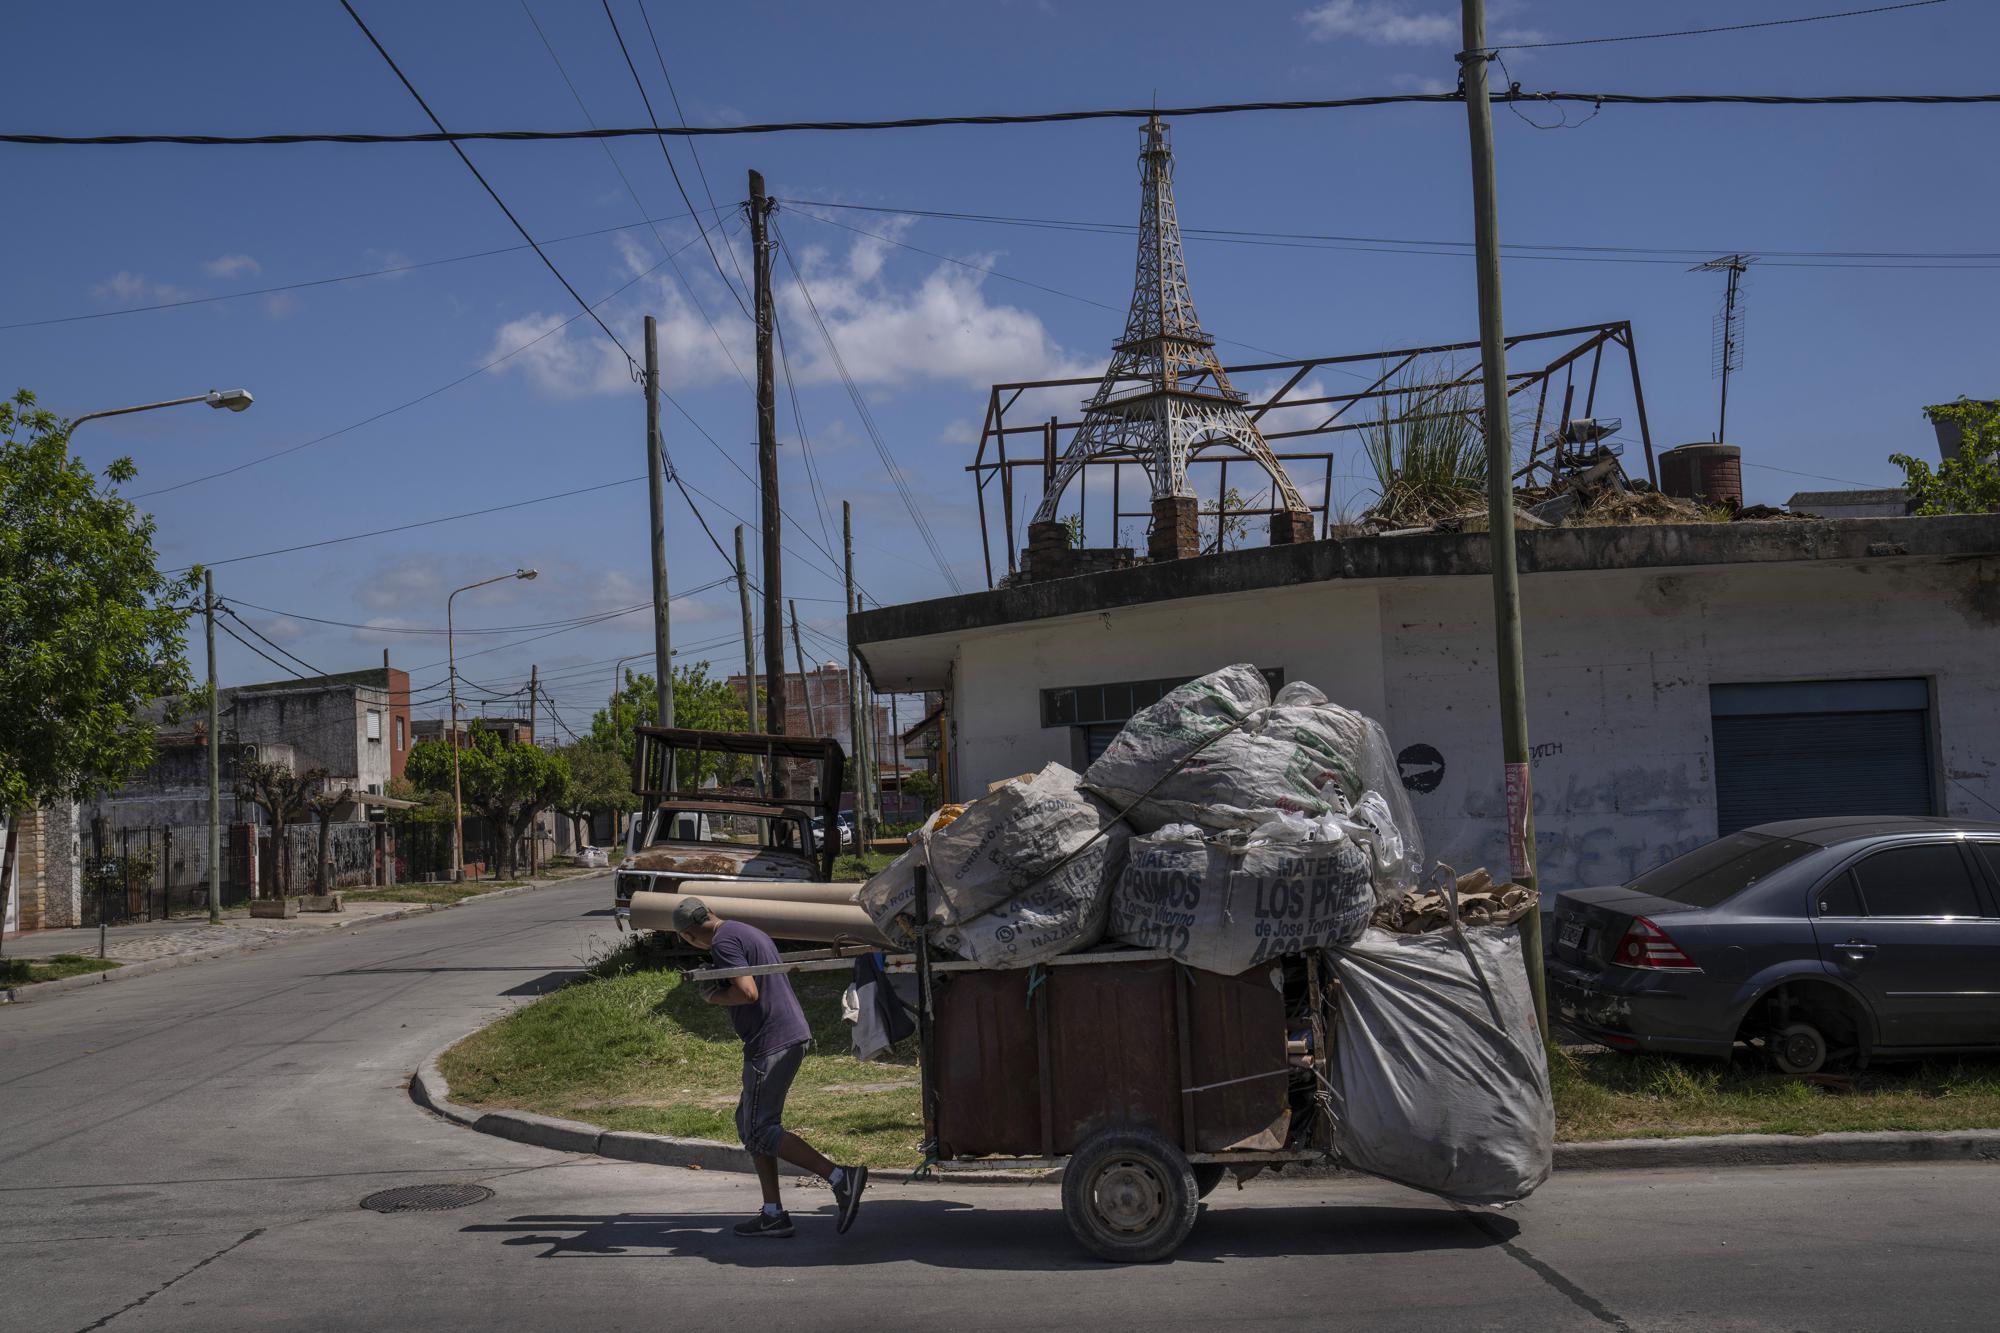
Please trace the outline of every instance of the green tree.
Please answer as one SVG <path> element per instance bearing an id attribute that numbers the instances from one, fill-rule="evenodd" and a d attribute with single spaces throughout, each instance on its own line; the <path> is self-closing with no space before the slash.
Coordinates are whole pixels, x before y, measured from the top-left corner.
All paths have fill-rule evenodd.
<path id="1" fill-rule="evenodd" d="M 23 390 L 0 404 L 0 809 L 89 798 L 118 787 L 154 759 L 154 726 L 141 712 L 151 699 L 183 697 L 191 686 L 183 634 L 200 570 L 173 579 L 161 574 L 153 544 L 155 522 L 114 491 L 137 474 L 130 460 L 122 457 L 106 469 L 107 486 L 67 453 L 67 426 Z"/>
<path id="2" fill-rule="evenodd" d="M 750 718 L 742 700 L 725 678 L 710 676 L 710 663 L 704 661 L 689 665 L 677 665 L 673 672 L 675 726 L 706 731 L 748 731 Z M 659 722 L 654 676 L 626 670 L 624 685 L 607 708 L 595 712 L 588 739 L 615 753 L 629 772 L 636 747 L 634 727 Z M 714 776 L 726 784 L 746 779 L 750 768 L 746 756 L 705 755 L 693 781 L 700 782 Z"/>
<path id="3" fill-rule="evenodd" d="M 182 634 L 190 609 L 180 604 L 200 583 L 198 568 L 177 580 L 161 575 L 153 545 L 154 523 L 113 489 L 137 474 L 129 457 L 108 466 L 103 487 L 85 465 L 67 456 L 68 426 L 22 389 L 0 404 L 0 812 L 59 801 L 83 800 L 115 788 L 154 759 L 154 726 L 141 711 L 152 698 L 180 696 L 190 683 Z M 12 883 L 20 819 L 10 816 L 0 848 L 0 916 Z"/>
<path id="4" fill-rule="evenodd" d="M 558 809 L 586 830 L 593 816 L 609 813 L 615 822 L 619 815 L 632 809 L 638 800 L 630 788 L 631 769 L 613 749 L 592 738 L 585 738 L 562 748 L 560 753 L 569 764 L 571 776 L 570 785 Z"/>
<path id="5" fill-rule="evenodd" d="M 237 770 L 237 797 L 262 809 L 271 827 L 273 854 L 277 864 L 277 880 L 280 898 L 291 896 L 293 886 L 287 832 L 289 826 L 303 821 L 312 810 L 313 799 L 324 783 L 328 772 L 320 767 L 296 774 L 288 762 L 250 760 L 239 764 Z"/>
<path id="6" fill-rule="evenodd" d="M 464 803 L 486 818 L 500 836 L 506 872 L 511 877 L 517 868 L 516 844 L 540 812 L 562 802 L 571 780 L 570 766 L 564 756 L 530 744 L 507 744 L 495 733 L 475 722 L 469 734 L 470 743 L 459 751 L 460 787 Z M 442 740 L 421 742 L 410 749 L 405 773 L 418 787 L 443 793 L 448 798 L 453 788 L 453 761 L 450 743 Z"/>
<path id="7" fill-rule="evenodd" d="M 1954 422 L 1961 428 L 1961 444 L 1957 456 L 1943 461 L 1934 473 L 1928 462 L 1903 453 L 1892 454 L 1888 460 L 1904 470 L 1906 487 L 1919 514 L 1983 513 L 2000 512 L 2000 402 L 1975 401 L 1962 397 L 1955 402 L 1927 407 L 1924 412 L 1934 422 Z"/>
<path id="8" fill-rule="evenodd" d="M 939 785 L 934 775 L 923 770 L 904 774 L 901 783 L 902 792 L 919 800 L 922 810 L 927 813 L 937 807 L 939 796 Z"/>

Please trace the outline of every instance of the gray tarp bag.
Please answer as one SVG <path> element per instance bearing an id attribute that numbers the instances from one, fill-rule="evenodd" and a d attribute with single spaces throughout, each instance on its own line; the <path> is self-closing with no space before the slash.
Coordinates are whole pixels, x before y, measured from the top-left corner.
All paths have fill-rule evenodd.
<path id="1" fill-rule="evenodd" d="M 1371 928 L 1357 942 L 1329 951 L 1340 990 L 1340 1019 L 1331 1087 L 1340 1156 L 1358 1169 L 1463 1203 L 1500 1206 L 1523 1198 L 1546 1180 L 1551 1170 L 1554 1124 L 1549 1078 L 1524 966 L 1520 932 L 1511 925 L 1402 935 Z"/>
<path id="2" fill-rule="evenodd" d="M 1139 832 L 1155 832 L 1170 824 L 1190 823 L 1212 832 L 1255 829 L 1285 815 L 1315 818 L 1368 810 L 1344 831 L 1367 846 L 1375 861 L 1376 892 L 1383 897 L 1415 888 L 1424 858 L 1420 834 L 1384 731 L 1374 720 L 1328 701 L 1323 693 L 1304 681 L 1287 684 L 1273 699 L 1262 674 L 1250 665 L 1236 663 L 1177 688 L 1131 718 L 1084 775 L 1083 784 L 1123 811 Z"/>

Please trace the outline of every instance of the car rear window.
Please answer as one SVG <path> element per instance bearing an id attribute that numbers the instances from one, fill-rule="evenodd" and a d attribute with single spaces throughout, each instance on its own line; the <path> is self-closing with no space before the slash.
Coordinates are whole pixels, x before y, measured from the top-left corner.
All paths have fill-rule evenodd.
<path id="1" fill-rule="evenodd" d="M 1697 908 L 1715 907 L 1770 874 L 1816 850 L 1816 845 L 1743 831 L 1691 851 L 1641 875 L 1630 883 L 1629 888 Z"/>
<path id="2" fill-rule="evenodd" d="M 1969 871 L 1954 843 L 1932 843 L 1888 849 L 1866 857 L 1855 867 L 1867 913 L 1871 916 L 1922 917 L 1978 917 L 1981 909 Z"/>

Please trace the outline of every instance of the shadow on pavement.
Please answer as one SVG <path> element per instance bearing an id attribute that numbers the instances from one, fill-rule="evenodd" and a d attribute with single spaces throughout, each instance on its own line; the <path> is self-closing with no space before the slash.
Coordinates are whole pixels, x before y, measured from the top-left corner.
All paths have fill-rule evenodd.
<path id="1" fill-rule="evenodd" d="M 539 1247 L 539 1258 L 704 1259 L 717 1264 L 754 1268 L 913 1262 L 960 1270 L 1086 1269 L 1104 1266 L 1073 1242 L 1052 1189 L 1046 1209 L 988 1208 L 958 1201 L 870 1199 L 849 1235 L 835 1234 L 831 1204 L 792 1213 L 798 1234 L 789 1240 L 749 1240 L 730 1234 L 741 1213 L 532 1214 L 464 1227 L 462 1233 L 498 1235 L 508 1246 Z M 1336 1206 L 1206 1207 L 1175 1262 L 1212 1262 L 1241 1257 L 1327 1256 L 1472 1250 L 1502 1244 L 1520 1230 L 1512 1219 L 1494 1216 L 1478 1227 L 1446 1204 L 1429 1207 Z"/>

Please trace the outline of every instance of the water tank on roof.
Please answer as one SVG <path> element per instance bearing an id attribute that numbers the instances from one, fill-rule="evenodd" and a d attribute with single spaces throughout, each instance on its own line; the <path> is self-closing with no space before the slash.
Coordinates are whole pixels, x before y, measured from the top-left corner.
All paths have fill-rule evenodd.
<path id="1" fill-rule="evenodd" d="M 1666 451 L 1659 456 L 1658 467 L 1661 491 L 1670 496 L 1700 503 L 1738 508 L 1742 507 L 1741 451 L 1738 446 L 1721 443 L 1704 442 L 1684 445 Z"/>

